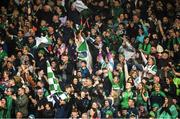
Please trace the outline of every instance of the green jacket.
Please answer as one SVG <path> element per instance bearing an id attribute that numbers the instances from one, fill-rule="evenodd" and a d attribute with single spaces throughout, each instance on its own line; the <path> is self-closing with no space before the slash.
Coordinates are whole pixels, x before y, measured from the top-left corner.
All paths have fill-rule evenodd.
<path id="1" fill-rule="evenodd" d="M 162 110 L 163 108 L 160 109 L 161 114 L 160 112 L 157 118 L 170 119 L 176 119 L 178 117 L 178 113 L 176 107 L 173 105 L 172 105 L 166 109 Z M 162 111 L 162 112 L 161 113 L 161 111 Z"/>
<path id="2" fill-rule="evenodd" d="M 124 87 L 124 83 L 125 79 L 124 72 L 120 72 L 120 77 L 118 78 L 120 78 L 118 83 L 115 83 L 113 80 L 113 75 L 111 71 L 108 72 L 108 77 L 112 85 L 112 88 L 115 89 L 122 89 L 123 91 Z"/>
<path id="3" fill-rule="evenodd" d="M 180 96 L 180 78 L 176 77 L 173 79 L 174 84 L 175 84 L 177 89 L 176 90 L 177 97 L 178 96 Z"/>
<path id="4" fill-rule="evenodd" d="M 142 105 L 147 107 L 147 102 L 145 102 L 143 98 L 141 93 L 139 93 L 141 92 L 137 93 L 137 106 L 138 106 Z M 148 92 L 145 92 L 144 95 L 145 97 L 149 98 Z"/>
<path id="5" fill-rule="evenodd" d="M 151 44 L 149 42 L 147 45 L 143 43 L 142 43 L 140 44 L 139 45 L 139 49 L 142 49 L 145 54 L 149 55 L 151 52 Z"/>
<path id="6" fill-rule="evenodd" d="M 11 96 L 8 96 L 6 97 L 7 101 L 7 111 L 6 118 L 11 118 L 11 115 L 12 103 L 13 100 Z"/>
<path id="7" fill-rule="evenodd" d="M 7 110 L 6 108 L 1 108 L 0 106 L 0 119 L 5 119 L 6 118 Z"/>
<path id="8" fill-rule="evenodd" d="M 121 108 L 127 108 L 125 109 L 129 108 L 128 101 L 130 99 L 134 98 L 134 93 L 131 91 L 127 91 L 127 90 L 123 92 L 120 98 L 121 98 L 121 104 L 120 102 Z"/>
<path id="9" fill-rule="evenodd" d="M 7 58 L 7 53 L 5 51 L 1 51 L 3 52 L 0 52 L 0 61 L 4 59 L 6 56 Z"/>

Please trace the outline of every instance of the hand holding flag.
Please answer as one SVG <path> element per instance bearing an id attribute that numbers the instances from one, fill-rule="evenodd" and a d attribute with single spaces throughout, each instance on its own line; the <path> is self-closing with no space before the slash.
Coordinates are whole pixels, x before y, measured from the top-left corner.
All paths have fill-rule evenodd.
<path id="1" fill-rule="evenodd" d="M 59 84 L 57 79 L 56 79 L 54 74 L 51 68 L 49 61 L 47 61 L 47 68 L 48 80 L 49 88 L 51 95 L 55 94 L 56 93 L 62 92 L 62 91 Z"/>

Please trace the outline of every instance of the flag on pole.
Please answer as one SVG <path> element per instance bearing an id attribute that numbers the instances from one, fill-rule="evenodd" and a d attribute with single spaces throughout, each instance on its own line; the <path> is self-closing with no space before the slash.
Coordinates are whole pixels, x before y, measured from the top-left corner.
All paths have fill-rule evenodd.
<path id="1" fill-rule="evenodd" d="M 49 37 L 45 36 L 47 37 L 40 36 L 42 37 L 37 37 L 35 38 L 36 42 L 35 48 L 36 46 L 36 48 L 39 47 L 45 47 L 53 43 L 52 42 L 52 41 Z"/>
<path id="2" fill-rule="evenodd" d="M 89 50 L 88 44 L 87 44 L 86 40 L 85 40 L 81 37 L 82 38 L 82 42 L 78 45 L 77 46 L 78 58 L 79 60 L 83 60 L 87 62 L 87 68 L 90 69 L 91 69 L 92 62 L 92 58 L 91 54 Z"/>
<path id="3" fill-rule="evenodd" d="M 49 61 L 47 61 L 47 68 L 48 80 L 49 88 L 51 95 L 55 94 L 56 93 L 62 92 L 62 91 L 59 84 L 57 79 L 56 79 L 54 74 L 51 68 Z"/>
<path id="4" fill-rule="evenodd" d="M 86 19 L 87 18 L 91 16 L 92 12 L 88 7 L 89 6 L 86 6 L 82 0 L 76 0 L 76 1 L 72 3 L 72 7 L 76 9 L 80 14 L 80 16 Z"/>
<path id="5" fill-rule="evenodd" d="M 84 10 L 89 8 L 84 4 L 82 0 L 77 0 L 72 4 L 73 6 L 74 7 L 75 7 L 78 12 L 82 12 Z"/>

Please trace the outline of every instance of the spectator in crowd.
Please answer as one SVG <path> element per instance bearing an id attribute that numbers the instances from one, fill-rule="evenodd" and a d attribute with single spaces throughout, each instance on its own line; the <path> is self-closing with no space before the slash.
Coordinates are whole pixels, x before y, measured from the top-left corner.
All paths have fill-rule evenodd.
<path id="1" fill-rule="evenodd" d="M 19 111 L 20 112 L 16 112 L 16 118 L 18 119 L 22 119 L 23 117 L 23 113 Z"/>
<path id="2" fill-rule="evenodd" d="M 18 90 L 18 96 L 14 95 L 12 97 L 14 101 L 15 99 L 15 104 L 16 108 L 15 111 L 16 113 L 20 111 L 21 113 L 22 111 L 23 117 L 27 117 L 28 115 L 28 100 L 29 102 L 27 95 L 26 96 L 24 87 L 20 87 Z"/>

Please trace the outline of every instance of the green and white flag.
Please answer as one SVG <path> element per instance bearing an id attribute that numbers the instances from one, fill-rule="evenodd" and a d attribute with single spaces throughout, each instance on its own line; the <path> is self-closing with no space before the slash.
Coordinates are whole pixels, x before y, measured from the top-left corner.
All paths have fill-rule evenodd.
<path id="1" fill-rule="evenodd" d="M 40 36 L 42 37 L 37 37 L 35 38 L 36 42 L 35 48 L 36 47 L 45 47 L 53 43 L 52 42 L 52 41 L 49 37 L 45 36 L 47 37 Z"/>
<path id="2" fill-rule="evenodd" d="M 48 80 L 49 88 L 51 95 L 52 95 L 56 93 L 62 92 L 62 91 L 58 82 L 58 78 L 57 80 L 51 68 L 49 61 L 47 61 L 47 70 Z"/>
<path id="3" fill-rule="evenodd" d="M 86 40 L 83 40 L 85 39 L 81 37 L 82 41 L 81 39 L 81 43 L 77 44 L 78 59 L 81 60 L 83 60 L 87 62 L 87 68 L 90 69 L 92 64 L 92 58 L 91 54 L 89 50 L 88 44 L 87 44 Z"/>

